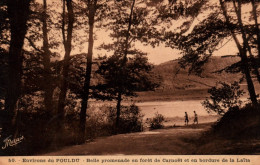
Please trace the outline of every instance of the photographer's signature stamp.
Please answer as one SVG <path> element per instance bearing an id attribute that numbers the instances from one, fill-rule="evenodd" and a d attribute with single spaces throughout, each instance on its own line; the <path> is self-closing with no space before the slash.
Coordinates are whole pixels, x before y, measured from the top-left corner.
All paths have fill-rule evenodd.
<path id="1" fill-rule="evenodd" d="M 24 136 L 21 136 L 17 138 L 12 139 L 11 137 L 13 136 L 11 135 L 9 136 L 3 140 L 4 145 L 0 148 L 3 149 L 3 150 L 9 147 L 11 147 L 15 146 L 20 143 L 24 140 Z M 0 128 L 0 139 L 2 135 L 2 133 L 1 135 L 2 131 L 2 128 Z"/>

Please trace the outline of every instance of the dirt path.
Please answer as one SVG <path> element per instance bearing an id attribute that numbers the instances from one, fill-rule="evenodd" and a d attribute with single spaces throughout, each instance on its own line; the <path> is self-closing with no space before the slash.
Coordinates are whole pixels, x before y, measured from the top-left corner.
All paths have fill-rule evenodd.
<path id="1" fill-rule="evenodd" d="M 173 128 L 163 129 L 145 132 L 125 134 L 121 134 L 108 137 L 99 138 L 91 142 L 85 144 L 67 147 L 58 151 L 49 153 L 44 155 L 98 155 L 164 155 L 173 154 L 175 155 L 180 154 L 185 155 L 193 153 L 195 148 L 194 140 L 198 139 L 203 132 L 210 128 L 210 124 L 198 124 L 200 125 L 192 126 L 179 127 Z"/>

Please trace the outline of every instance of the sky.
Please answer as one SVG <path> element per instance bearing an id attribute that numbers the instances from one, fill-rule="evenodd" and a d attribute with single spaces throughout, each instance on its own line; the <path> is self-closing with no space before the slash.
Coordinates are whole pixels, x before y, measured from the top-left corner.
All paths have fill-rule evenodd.
<path id="1" fill-rule="evenodd" d="M 166 47 L 164 45 L 158 46 L 160 47 L 152 48 L 151 46 L 147 46 L 137 45 L 136 47 L 141 49 L 148 54 L 147 55 L 149 62 L 150 62 L 157 65 L 158 64 L 172 60 L 182 57 L 181 51 L 179 50 Z M 218 50 L 213 53 L 213 56 L 232 55 L 235 55 L 238 51 L 236 46 L 232 39 L 228 42 L 229 39 L 226 39 L 223 43 L 218 45 L 219 50 Z"/>
<path id="2" fill-rule="evenodd" d="M 137 46 L 135 47 L 146 53 L 149 61 L 150 62 L 157 65 L 158 64 L 172 60 L 180 58 L 182 55 L 180 50 L 169 48 L 162 44 L 159 46 L 154 48 L 150 46 L 145 46 L 140 43 L 135 45 Z M 213 54 L 213 56 L 229 55 L 233 55 L 237 54 L 238 51 L 236 46 L 234 42 L 231 38 L 228 38 L 218 45 L 217 49 Z M 103 31 L 98 31 L 97 35 L 97 39 L 94 44 L 94 48 L 98 46 L 100 44 L 104 42 L 108 42 L 112 40 L 108 37 L 108 33 Z M 190 29 L 187 33 L 190 33 L 195 26 L 201 21 L 205 18 L 206 18 L 209 13 L 213 11 L 210 10 L 208 11 L 203 11 L 193 22 Z M 179 20 L 174 22 L 175 27 L 171 27 L 171 29 L 176 27 L 181 25 L 184 20 Z M 94 49 L 94 54 L 104 53 L 104 52 Z M 210 0 L 210 3 L 215 4 L 213 3 L 218 3 L 218 0 Z"/>
<path id="3" fill-rule="evenodd" d="M 147 55 L 149 62 L 156 65 L 164 62 L 179 58 L 180 56 L 181 58 L 181 54 L 179 50 L 165 47 L 165 45 L 164 44 L 158 45 L 160 46 L 154 48 L 151 46 L 144 46 L 143 44 L 139 43 L 135 43 L 135 48 L 139 49 L 146 53 L 147 53 Z M 100 31 L 96 33 L 97 35 L 97 40 L 94 41 L 94 51 L 93 49 L 94 56 L 99 54 L 103 54 L 103 55 L 107 52 L 101 51 L 96 49 L 100 44 L 108 42 L 112 40 L 108 37 L 108 33 L 107 33 L 103 31 Z M 87 51 L 87 49 L 85 48 L 81 51 Z"/>
<path id="4" fill-rule="evenodd" d="M 180 51 L 176 49 L 172 49 L 164 46 L 163 44 L 157 47 L 153 48 L 150 46 L 145 46 L 141 44 L 136 44 L 136 48 L 140 49 L 146 53 L 149 61 L 150 62 L 154 64 L 158 64 L 179 58 L 182 56 Z M 234 42 L 231 40 L 227 43 L 226 43 L 230 38 L 226 39 L 223 43 L 220 43 L 217 49 L 220 49 L 213 53 L 214 56 L 229 55 L 234 55 L 237 53 L 237 49 Z M 96 57 L 100 54 L 105 54 L 105 52 L 100 51 L 102 50 L 97 50 L 97 47 L 102 43 L 112 41 L 109 37 L 109 33 L 101 30 L 96 31 L 96 39 L 94 42 L 94 48 L 93 53 L 95 58 Z M 190 32 L 192 29 L 198 22 L 203 20 L 208 13 L 207 14 L 207 11 L 200 15 L 196 18 L 191 27 Z M 72 54 L 85 53 L 87 52 L 87 42 L 83 44 L 83 49 L 81 50 L 74 50 L 73 49 Z M 219 1 L 217 0 L 210 0 L 211 3 L 215 3 Z M 181 22 L 175 22 L 175 24 L 181 24 Z M 41 3 L 43 1 L 41 0 L 36 0 Z M 54 2 L 54 0 L 51 0 L 47 2 Z M 60 53 L 63 54 L 65 53 Z"/>
<path id="5" fill-rule="evenodd" d="M 154 64 L 158 64 L 179 58 L 182 56 L 180 51 L 175 49 L 167 48 L 162 45 L 158 47 L 154 48 L 150 47 L 142 47 L 142 45 L 137 46 L 144 49 L 141 49 L 148 53 L 148 57 L 150 62 Z M 223 41 L 223 42 L 218 45 L 215 52 L 213 52 L 213 56 L 234 55 L 238 54 L 238 50 L 234 41 L 231 37 L 227 38 Z M 215 12 L 210 9 L 209 9 L 200 13 L 193 22 L 190 28 L 186 33 L 190 33 L 195 26 L 201 21 L 208 16 L 209 13 L 213 12 Z M 248 23 L 249 13 L 249 11 L 252 11 L 252 7 L 249 3 L 248 5 L 243 5 L 242 10 L 243 17 L 243 21 Z M 213 5 L 214 4 L 220 5 L 219 4 L 219 0 L 209 0 L 209 4 Z M 181 25 L 182 20 L 178 20 L 180 21 L 174 22 L 174 24 Z M 229 8 L 229 6 L 226 7 Z M 239 36 L 238 39 L 240 38 Z"/>

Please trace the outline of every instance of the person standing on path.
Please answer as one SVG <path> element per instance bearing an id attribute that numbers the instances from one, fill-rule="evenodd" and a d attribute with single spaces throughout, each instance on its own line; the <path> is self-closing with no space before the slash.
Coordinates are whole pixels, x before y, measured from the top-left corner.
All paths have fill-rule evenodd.
<path id="1" fill-rule="evenodd" d="M 198 125 L 198 114 L 197 116 L 196 111 L 194 111 L 194 124 L 197 123 Z"/>
<path id="2" fill-rule="evenodd" d="M 185 112 L 185 125 L 188 125 L 189 121 L 187 112 Z"/>

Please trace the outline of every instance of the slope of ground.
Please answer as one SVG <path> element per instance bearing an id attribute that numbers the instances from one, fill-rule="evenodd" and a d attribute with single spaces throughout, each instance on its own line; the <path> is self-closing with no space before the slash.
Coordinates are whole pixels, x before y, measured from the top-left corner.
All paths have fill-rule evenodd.
<path id="1" fill-rule="evenodd" d="M 102 137 L 94 140 L 94 141 L 85 143 L 85 144 L 66 147 L 62 149 L 57 151 L 44 154 L 44 156 L 54 156 L 77 155 L 190 155 L 194 154 L 199 155 L 204 154 L 202 155 L 235 154 L 260 154 L 260 140 L 243 140 L 221 139 L 220 138 L 210 139 L 202 145 L 200 139 L 202 135 L 210 129 L 212 122 L 207 124 L 191 125 L 190 126 L 176 127 L 151 131 L 138 133 L 122 134 L 112 136 L 108 137 Z"/>
<path id="2" fill-rule="evenodd" d="M 59 151 L 52 152 L 45 155 L 161 155 L 192 154 L 195 149 L 195 144 L 190 142 L 200 137 L 202 133 L 211 126 L 208 124 L 200 124 L 200 125 L 184 127 L 180 127 L 150 131 L 146 132 L 125 134 L 121 134 L 113 136 L 107 137 L 98 138 L 91 142 L 82 145 L 78 145 L 65 148 Z"/>
<path id="3" fill-rule="evenodd" d="M 239 58 L 234 56 L 228 56 L 218 57 L 214 56 L 216 57 L 211 57 L 207 63 L 202 67 L 203 69 L 201 76 L 198 76 L 193 73 L 189 74 L 188 69 L 181 69 L 179 63 L 178 65 L 178 60 L 175 60 L 163 63 L 154 67 L 154 73 L 160 75 L 163 81 L 162 80 L 161 88 L 165 90 L 174 89 L 199 89 L 208 88 L 215 85 L 219 81 L 225 81 L 230 82 L 237 81 L 243 76 L 240 74 L 233 74 L 224 72 L 220 73 L 216 73 L 214 72 L 218 71 L 239 61 Z"/>

